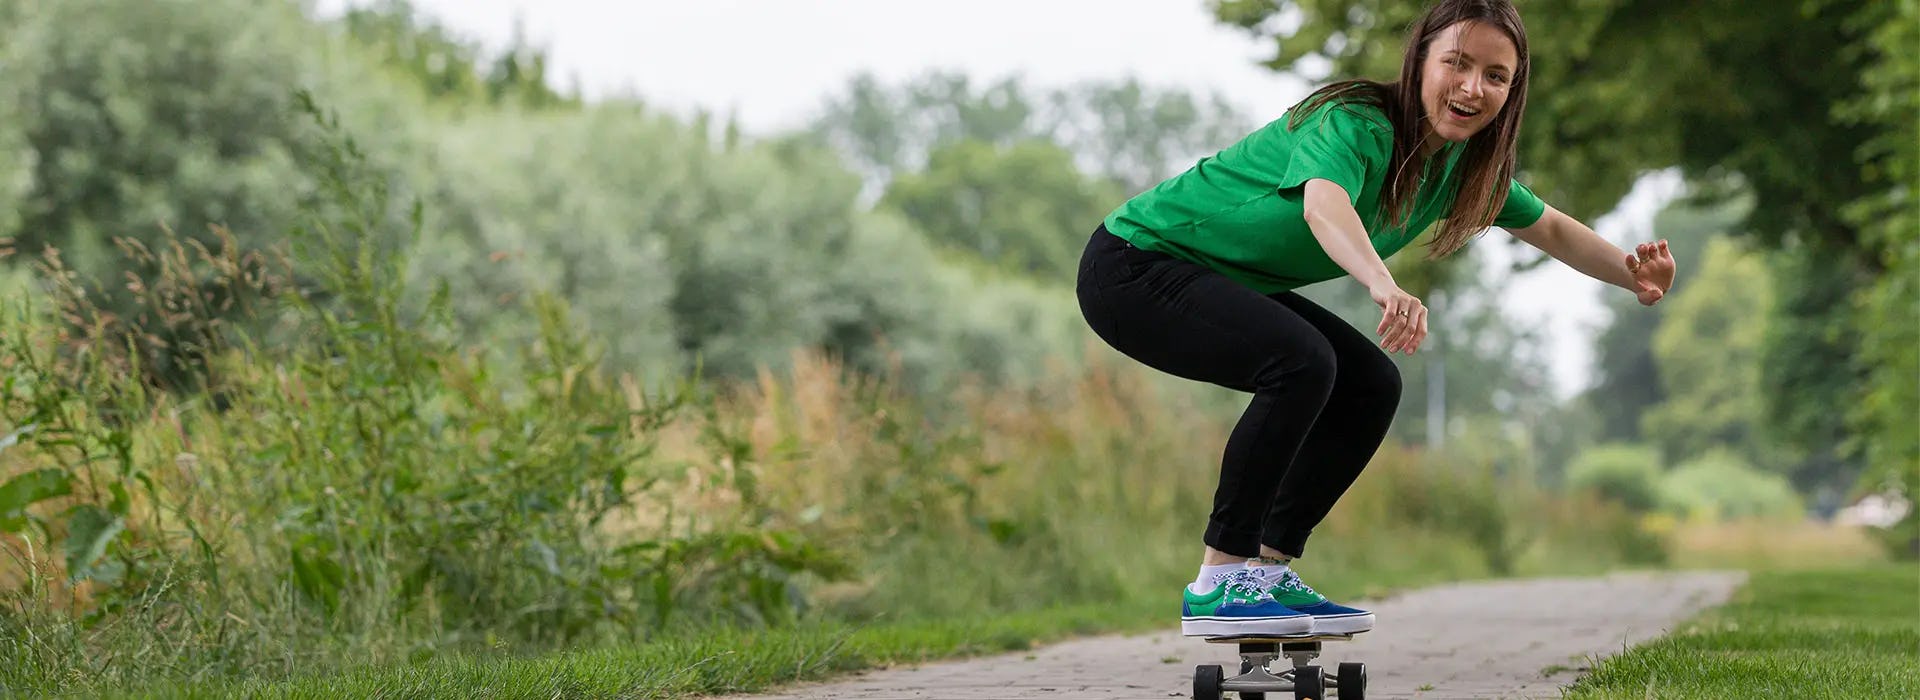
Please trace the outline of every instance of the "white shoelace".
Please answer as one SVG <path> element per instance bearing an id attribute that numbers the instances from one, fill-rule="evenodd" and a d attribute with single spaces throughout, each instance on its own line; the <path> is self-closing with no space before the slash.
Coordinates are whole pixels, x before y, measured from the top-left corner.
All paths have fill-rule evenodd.
<path id="1" fill-rule="evenodd" d="M 1230 592 L 1237 592 L 1256 597 L 1266 596 L 1269 586 L 1268 582 L 1255 571 L 1248 569 L 1243 569 L 1228 573 L 1216 575 L 1214 579 L 1216 585 L 1224 584 Z"/>
<path id="2" fill-rule="evenodd" d="M 1289 568 L 1270 579 L 1250 568 L 1249 572 L 1254 572 L 1256 577 L 1260 577 L 1266 587 L 1278 586 L 1290 591 L 1304 592 L 1313 596 L 1321 596 L 1316 591 L 1306 584 L 1293 569 Z"/>
<path id="3" fill-rule="evenodd" d="M 1278 584 L 1282 587 L 1292 591 L 1299 591 L 1316 596 L 1320 595 L 1309 586 L 1292 570 L 1289 569 L 1281 575 Z"/>

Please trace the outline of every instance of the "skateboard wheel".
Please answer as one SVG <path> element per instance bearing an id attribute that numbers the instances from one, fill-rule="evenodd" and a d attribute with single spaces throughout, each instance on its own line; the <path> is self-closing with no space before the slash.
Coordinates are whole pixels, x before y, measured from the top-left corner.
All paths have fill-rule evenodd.
<path id="1" fill-rule="evenodd" d="M 1367 680 L 1365 667 L 1364 663 L 1354 662 L 1342 662 L 1338 667 L 1336 678 L 1339 700 L 1364 700 L 1364 693 Z"/>
<path id="2" fill-rule="evenodd" d="M 1325 696 L 1324 672 L 1321 667 L 1312 665 L 1297 667 L 1293 676 L 1294 686 L 1294 692 L 1296 700 L 1322 700 Z"/>
<path id="3" fill-rule="evenodd" d="M 1201 665 L 1196 667 L 1194 679 L 1194 691 L 1193 696 L 1195 700 L 1222 700 L 1222 687 L 1225 673 L 1220 665 Z"/>

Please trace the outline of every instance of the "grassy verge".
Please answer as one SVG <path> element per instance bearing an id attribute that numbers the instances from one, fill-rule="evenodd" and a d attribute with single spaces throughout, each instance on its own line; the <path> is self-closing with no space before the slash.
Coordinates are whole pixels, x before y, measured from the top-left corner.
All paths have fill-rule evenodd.
<path id="1" fill-rule="evenodd" d="M 1806 571 L 1768 571 L 1756 573 L 1750 584 L 1728 605 L 1693 621 L 1672 635 L 1604 661 L 1566 694 L 1570 699 L 1645 698 L 1716 699 L 1742 697 L 1843 698 L 1920 698 L 1920 567 L 1888 564 L 1868 567 Z"/>
<path id="2" fill-rule="evenodd" d="M 787 683 L 824 680 L 856 670 L 1025 650 L 1077 636 L 1141 633 L 1171 629 L 1173 610 L 1167 596 L 1131 595 L 1122 599 L 1041 609 L 1015 614 L 855 623 L 836 618 L 818 618 L 788 627 L 752 630 L 729 626 L 682 632 L 653 642 L 538 655 L 451 654 L 418 663 L 359 666 L 308 673 L 281 680 L 223 680 L 140 689 L 137 697 L 314 697 L 665 698 L 761 691 Z M 1458 577 L 1437 569 L 1384 579 L 1335 573 L 1321 588 L 1341 599 L 1383 594 Z M 123 690 L 105 697 L 134 697 Z"/>
<path id="3" fill-rule="evenodd" d="M 680 634 L 645 644 L 520 657 L 461 654 L 414 664 L 351 668 L 335 673 L 316 673 L 276 682 L 250 681 L 176 685 L 139 691 L 139 697 L 324 697 L 659 698 L 755 691 L 790 682 L 822 679 L 857 669 L 1022 650 L 1078 634 L 1142 631 L 1166 626 L 1166 607 L 1156 602 L 1134 601 L 1053 608 L 1021 615 L 880 623 L 861 625 L 823 618 L 779 629 L 745 630 L 733 626 Z"/>

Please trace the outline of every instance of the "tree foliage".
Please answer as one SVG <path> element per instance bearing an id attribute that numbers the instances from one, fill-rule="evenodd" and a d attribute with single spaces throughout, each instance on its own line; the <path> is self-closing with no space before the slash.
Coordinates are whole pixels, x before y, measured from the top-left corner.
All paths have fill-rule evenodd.
<path id="1" fill-rule="evenodd" d="M 474 42 L 421 15 L 409 0 L 382 0 L 347 8 L 339 21 L 350 36 L 380 62 L 404 79 L 417 85 L 429 98 L 444 105 L 498 107 L 507 106 L 534 109 L 578 107 L 582 102 L 577 94 L 557 91 L 547 70 L 548 60 L 545 50 L 530 44 L 518 25 L 510 45 L 493 56 Z"/>
<path id="2" fill-rule="evenodd" d="M 451 307 L 471 342 L 524 344 L 543 332 L 497 313 L 499 305 L 546 293 L 577 309 L 617 368 L 659 378 L 699 369 L 709 377 L 738 377 L 785 363 L 796 349 L 826 350 L 869 372 L 900 371 L 904 383 L 923 386 L 976 373 L 999 379 L 1039 373 L 1047 356 L 1073 351 L 1074 308 L 1039 298 L 1058 293 L 940 258 L 908 221 L 865 209 L 858 176 L 805 138 L 711 139 L 703 122 L 687 123 L 622 100 L 588 106 L 551 87 L 543 51 L 520 42 L 495 55 L 417 16 L 406 2 L 386 2 L 322 20 L 291 4 L 228 0 L 200 3 L 104 0 L 46 3 L 0 1 L 0 47 L 9 68 L 0 77 L 0 187 L 0 233 L 20 260 L 55 246 L 107 295 L 125 284 L 112 239 L 154 240 L 163 226 L 220 247 L 210 229 L 223 226 L 248 251 L 279 244 L 294 226 L 297 205 L 319 199 L 320 186 L 292 165 L 313 139 L 295 109 L 294 92 L 307 89 L 340 118 L 373 167 L 389 176 L 396 196 L 420 198 L 427 216 L 411 275 L 448 282 Z"/>
<path id="3" fill-rule="evenodd" d="M 21 188 L 16 225 L 5 231 L 23 252 L 36 253 L 47 246 L 79 251 L 68 258 L 85 264 L 105 257 L 112 236 L 145 234 L 168 225 L 188 236 L 203 237 L 212 223 L 252 232 L 285 219 L 293 203 L 289 149 L 297 127 L 283 116 L 290 106 L 290 86 L 306 82 L 309 67 L 288 44 L 294 30 L 284 9 L 238 0 L 216 0 L 206 3 L 143 3 L 78 0 L 73 2 L 27 3 L 17 20 L 0 29 L 0 40 L 12 58 L 0 81 L 19 102 L 9 100 L 11 116 L 0 128 L 31 153 L 22 177 L 11 181 Z"/>
<path id="4" fill-rule="evenodd" d="M 933 245 L 966 251 L 1003 267 L 1055 280 L 1072 280 L 1084 242 L 1107 213 L 1123 198 L 1120 187 L 1109 181 L 1087 177 L 1075 167 L 1070 153 L 1047 141 L 1028 141 L 1005 147 L 969 139 L 936 149 L 923 172 L 899 175 L 888 186 L 879 206 L 899 211 L 927 234 Z"/>
<path id="5" fill-rule="evenodd" d="M 839 152 L 877 189 L 901 174 L 926 168 L 934 153 L 961 141 L 975 141 L 1005 147 L 1031 141 L 1050 141 L 1070 151 L 1083 171 L 1120 182 L 1128 194 L 1141 191 L 1243 136 L 1250 125 L 1221 95 L 1202 97 L 1180 89 L 1156 89 L 1133 79 L 1037 89 L 1018 77 L 1003 78 L 983 84 L 963 73 L 935 71 L 893 84 L 885 84 L 867 73 L 854 77 L 842 91 L 827 98 L 810 132 Z"/>
<path id="6" fill-rule="evenodd" d="M 711 378 L 738 378 L 787 363 L 796 348 L 821 349 L 869 372 L 906 371 L 909 383 L 940 382 L 975 372 L 996 380 L 1033 374 L 1044 356 L 1065 351 L 1064 332 L 1075 319 L 1065 308 L 1030 301 L 1016 304 L 1041 315 L 1022 330 L 1015 314 L 977 314 L 961 309 L 1008 291 L 936 255 L 925 234 L 892 216 L 866 211 L 857 202 L 860 182 L 830 154 L 801 140 L 781 140 L 729 145 L 712 141 L 704 129 L 627 104 L 610 103 L 550 114 L 496 114 L 443 129 L 436 143 L 441 186 L 433 197 L 434 224 L 418 274 L 453 281 L 456 310 L 477 337 L 507 342 L 531 337 L 539 328 L 502 327 L 492 310 L 503 301 L 547 292 L 567 301 L 604 345 L 613 366 L 651 377 L 673 377 L 697 370 Z M 994 353 L 969 354 L 941 350 L 991 337 Z"/>
<path id="7" fill-rule="evenodd" d="M 1920 43 L 1920 3 L 1908 1 L 1878 3 L 1861 16 L 1869 48 L 1882 58 L 1862 75 L 1867 91 L 1842 106 L 1840 117 L 1879 127 L 1877 135 L 1861 146 L 1868 182 L 1876 187 L 1876 193 L 1849 206 L 1844 213 L 1861 228 L 1885 270 L 1862 295 L 1863 313 L 1860 327 L 1871 330 L 1862 338 L 1861 357 L 1871 378 L 1863 398 L 1850 413 L 1872 470 L 1867 479 L 1868 489 L 1894 488 L 1920 502 L 1920 429 L 1914 425 L 1920 409 L 1920 315 L 1920 237 L 1920 119 Z M 1920 551 L 1920 543 L 1902 543 L 1902 552 Z M 1920 507 L 1909 513 L 1909 522 L 1920 517 Z"/>
<path id="8" fill-rule="evenodd" d="M 1607 309 L 1611 318 L 1595 338 L 1595 381 L 1582 399 L 1592 407 L 1601 422 L 1599 434 L 1601 440 L 1632 442 L 1642 439 L 1641 416 L 1669 396 L 1663 385 L 1663 368 L 1654 353 L 1654 334 L 1675 306 L 1669 302 L 1646 308 L 1630 296 L 1618 295 L 1608 298 Z M 1652 225 L 1669 243 L 1676 260 L 1690 261 L 1690 269 L 1703 261 L 1709 241 L 1733 234 L 1734 228 L 1743 217 L 1744 202 L 1731 202 L 1713 207 L 1682 200 L 1669 205 L 1656 216 Z M 1697 268 L 1676 286 L 1675 296 L 1690 294 L 1699 283 Z"/>
<path id="9" fill-rule="evenodd" d="M 1693 282 L 1685 293 L 1677 293 L 1665 303 L 1672 304 L 1653 337 L 1653 352 L 1661 369 L 1660 378 L 1666 398 L 1642 415 L 1642 432 L 1662 448 L 1664 460 L 1673 463 L 1697 457 L 1714 447 L 1741 447 L 1749 459 L 1762 458 L 1760 355 L 1776 293 L 1763 255 L 1743 250 L 1727 238 L 1712 239 Z"/>

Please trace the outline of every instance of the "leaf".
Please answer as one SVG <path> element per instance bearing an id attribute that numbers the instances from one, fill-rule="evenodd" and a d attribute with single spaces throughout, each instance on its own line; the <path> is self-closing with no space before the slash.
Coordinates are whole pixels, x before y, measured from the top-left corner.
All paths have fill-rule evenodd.
<path id="1" fill-rule="evenodd" d="M 109 491 L 112 497 L 109 506 L 110 511 L 116 516 L 125 517 L 130 511 L 130 499 L 127 490 L 122 482 L 115 482 L 109 485 Z"/>
<path id="2" fill-rule="evenodd" d="M 299 548 L 292 551 L 292 563 L 295 575 L 295 582 L 300 591 L 310 599 L 319 603 L 330 613 L 337 609 L 339 592 L 345 583 L 344 571 L 338 563 L 326 558 L 313 559 L 303 556 Z"/>
<path id="3" fill-rule="evenodd" d="M 66 495 L 71 492 L 70 477 L 62 470 L 49 468 L 17 475 L 0 487 L 0 531 L 17 532 L 25 526 L 24 509 L 35 502 Z"/>
<path id="4" fill-rule="evenodd" d="M 75 507 L 70 513 L 68 537 L 65 546 L 70 581 L 77 581 L 91 577 L 93 564 L 102 556 L 111 540 L 124 529 L 124 520 L 95 505 L 88 504 Z"/>

